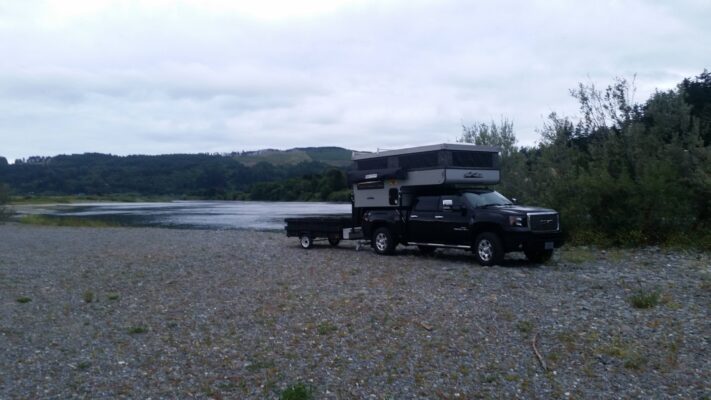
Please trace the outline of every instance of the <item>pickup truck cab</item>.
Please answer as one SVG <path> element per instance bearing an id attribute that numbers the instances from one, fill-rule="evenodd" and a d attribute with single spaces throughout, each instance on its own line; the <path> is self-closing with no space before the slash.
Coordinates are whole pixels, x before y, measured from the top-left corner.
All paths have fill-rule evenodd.
<path id="1" fill-rule="evenodd" d="M 417 245 L 422 252 L 431 254 L 437 247 L 456 248 L 471 250 L 481 265 L 493 265 L 501 262 L 505 253 L 522 250 L 530 261 L 543 262 L 551 257 L 555 248 L 562 246 L 563 242 L 559 215 L 555 210 L 517 205 L 496 191 L 488 189 L 469 189 L 464 190 L 417 194 L 409 209 L 372 209 L 363 214 L 362 226 L 364 237 L 370 237 L 373 248 L 378 254 L 392 254 L 398 244 Z"/>

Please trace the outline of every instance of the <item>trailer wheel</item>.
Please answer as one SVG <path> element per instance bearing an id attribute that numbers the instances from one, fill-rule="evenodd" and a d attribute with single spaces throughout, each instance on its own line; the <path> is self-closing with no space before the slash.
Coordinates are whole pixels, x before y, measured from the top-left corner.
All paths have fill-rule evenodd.
<path id="1" fill-rule="evenodd" d="M 376 253 L 383 255 L 389 255 L 393 253 L 396 246 L 396 244 L 391 233 L 389 229 L 385 227 L 382 227 L 375 230 L 372 237 L 372 245 Z"/>
<path id="2" fill-rule="evenodd" d="M 503 259 L 504 253 L 500 238 L 495 233 L 485 232 L 478 235 L 474 243 L 473 251 L 478 263 L 483 266 L 491 266 L 500 263 Z"/>
<path id="3" fill-rule="evenodd" d="M 307 249 L 311 248 L 313 245 L 313 238 L 307 235 L 301 235 L 299 239 L 300 240 L 300 244 L 302 248 Z"/>
<path id="4" fill-rule="evenodd" d="M 329 237 L 328 235 L 328 240 L 329 244 L 333 247 L 335 247 L 339 245 L 341 239 L 338 236 L 334 235 L 330 235 Z"/>

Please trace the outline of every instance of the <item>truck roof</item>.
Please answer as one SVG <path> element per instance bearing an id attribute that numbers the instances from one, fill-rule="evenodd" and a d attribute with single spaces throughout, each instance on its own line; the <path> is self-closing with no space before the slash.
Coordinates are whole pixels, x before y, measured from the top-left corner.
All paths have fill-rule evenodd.
<path id="1" fill-rule="evenodd" d="M 398 149 L 373 152 L 353 152 L 352 157 L 353 161 L 375 158 L 399 155 L 433 151 L 442 150 L 472 151 L 477 152 L 489 152 L 496 153 L 500 152 L 500 148 L 495 146 L 489 146 L 466 144 L 459 143 L 455 144 L 441 143 L 443 144 L 438 144 Z"/>

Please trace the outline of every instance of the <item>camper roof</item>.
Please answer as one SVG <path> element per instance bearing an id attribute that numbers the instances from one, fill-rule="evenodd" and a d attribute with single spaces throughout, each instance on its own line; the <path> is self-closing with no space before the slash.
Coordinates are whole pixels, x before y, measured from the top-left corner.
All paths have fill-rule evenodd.
<path id="1" fill-rule="evenodd" d="M 408 154 L 433 151 L 442 150 L 474 151 L 479 152 L 491 152 L 496 153 L 500 152 L 500 147 L 465 144 L 445 144 L 437 144 L 392 150 L 388 150 L 373 152 L 353 152 L 352 157 L 353 161 L 375 158 Z"/>

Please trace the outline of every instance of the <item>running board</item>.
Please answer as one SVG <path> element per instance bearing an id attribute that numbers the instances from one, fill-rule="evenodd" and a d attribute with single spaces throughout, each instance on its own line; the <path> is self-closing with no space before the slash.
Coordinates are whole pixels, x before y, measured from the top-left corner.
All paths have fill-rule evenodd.
<path id="1" fill-rule="evenodd" d="M 409 245 L 419 245 L 423 246 L 442 247 L 452 248 L 465 249 L 471 249 L 471 246 L 465 245 L 451 245 L 432 243 L 431 243 L 430 243 L 408 242 Z"/>

